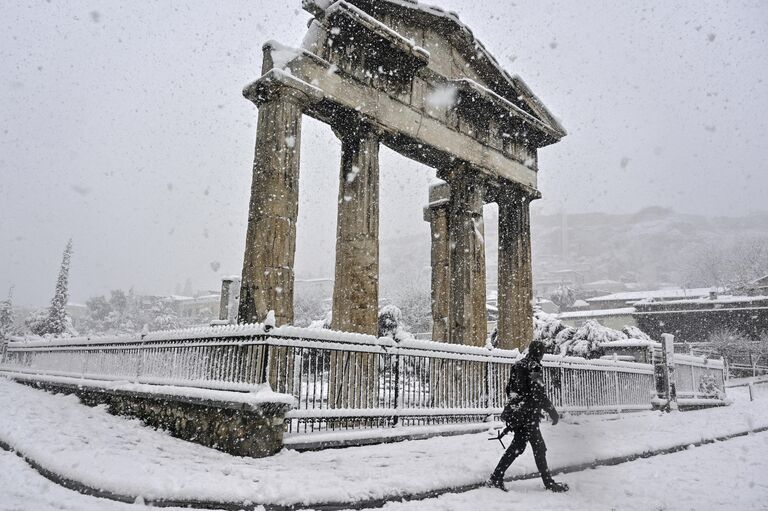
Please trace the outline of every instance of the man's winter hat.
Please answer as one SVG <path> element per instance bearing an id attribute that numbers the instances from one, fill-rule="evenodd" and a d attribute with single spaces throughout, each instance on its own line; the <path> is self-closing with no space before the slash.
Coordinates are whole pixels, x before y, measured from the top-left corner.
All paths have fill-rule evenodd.
<path id="1" fill-rule="evenodd" d="M 545 351 L 545 346 L 543 342 L 539 340 L 534 340 L 529 344 L 528 349 L 528 355 L 532 357 L 540 358 L 544 355 Z"/>

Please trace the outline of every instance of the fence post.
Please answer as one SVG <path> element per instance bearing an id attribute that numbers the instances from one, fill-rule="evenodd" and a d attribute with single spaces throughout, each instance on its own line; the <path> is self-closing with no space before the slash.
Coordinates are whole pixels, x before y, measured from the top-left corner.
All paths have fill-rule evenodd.
<path id="1" fill-rule="evenodd" d="M 401 380 L 400 375 L 400 356 L 399 352 L 395 355 L 394 374 L 394 401 L 393 408 L 395 412 L 397 412 L 400 398 L 400 384 Z M 398 414 L 394 412 L 392 420 L 392 426 L 396 426 L 398 424 L 399 420 Z"/>
<path id="2" fill-rule="evenodd" d="M 494 390 L 492 388 L 492 381 L 491 370 L 492 372 L 491 362 L 487 361 L 485 363 L 485 406 L 487 410 L 487 419 L 489 422 L 492 417 L 491 408 L 492 401 L 491 400 L 491 394 Z"/>
<path id="3" fill-rule="evenodd" d="M 675 375 L 674 348 L 674 336 L 671 334 L 662 334 L 663 350 L 663 359 L 665 370 L 665 398 L 667 401 L 666 407 L 667 411 L 678 409 L 676 390 Z"/>
<path id="4" fill-rule="evenodd" d="M 618 369 L 617 365 L 618 358 L 616 353 L 613 354 L 613 369 L 615 388 L 615 401 L 617 414 L 621 412 L 621 401 L 620 397 L 619 384 Z"/>
<path id="5" fill-rule="evenodd" d="M 2 337 L 0 340 L 0 364 L 4 364 L 6 360 L 7 347 L 10 340 L 6 337 Z"/>
<path id="6" fill-rule="evenodd" d="M 692 363 L 689 367 L 690 367 L 692 387 L 693 393 L 695 398 L 699 398 L 700 396 L 700 389 L 698 385 L 696 383 L 696 372 L 695 367 Z M 706 358 L 705 360 L 705 366 L 706 364 Z"/>

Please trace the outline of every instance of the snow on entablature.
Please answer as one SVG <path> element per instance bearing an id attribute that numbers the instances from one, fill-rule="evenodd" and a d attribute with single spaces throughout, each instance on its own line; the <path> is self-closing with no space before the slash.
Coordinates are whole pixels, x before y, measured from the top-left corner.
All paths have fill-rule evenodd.
<path id="1" fill-rule="evenodd" d="M 430 55 L 428 51 L 418 45 L 412 40 L 405 37 L 360 9 L 343 0 L 339 0 L 325 10 L 325 19 L 330 25 L 338 27 L 358 27 L 363 29 L 383 43 L 387 43 L 394 49 L 400 51 L 405 57 L 414 61 L 414 68 L 425 67 L 429 61 Z"/>
<path id="2" fill-rule="evenodd" d="M 381 22 L 381 18 L 396 18 L 402 21 L 397 25 L 414 25 L 434 31 L 462 56 L 476 73 L 467 74 L 466 68 L 457 69 L 455 73 L 440 73 L 449 79 L 457 79 L 463 76 L 482 82 L 487 87 L 550 127 L 557 135 L 557 140 L 568 134 L 557 118 L 552 114 L 519 76 L 508 73 L 474 35 L 471 29 L 462 22 L 456 13 L 444 10 L 438 7 L 423 4 L 413 0 L 344 0 L 345 3 L 353 5 Z M 303 8 L 321 20 L 326 13 L 335 3 L 328 0 L 303 0 Z M 416 43 L 430 51 L 439 51 L 418 39 Z M 397 26 L 398 34 L 401 29 Z"/>
<path id="3" fill-rule="evenodd" d="M 519 119 L 534 129 L 541 132 L 549 138 L 548 142 L 551 143 L 557 142 L 563 135 L 557 129 L 519 107 L 512 102 L 490 89 L 469 78 L 463 78 L 451 81 L 456 87 L 464 100 L 475 105 L 479 102 L 491 109 L 505 116 L 512 117 Z"/>

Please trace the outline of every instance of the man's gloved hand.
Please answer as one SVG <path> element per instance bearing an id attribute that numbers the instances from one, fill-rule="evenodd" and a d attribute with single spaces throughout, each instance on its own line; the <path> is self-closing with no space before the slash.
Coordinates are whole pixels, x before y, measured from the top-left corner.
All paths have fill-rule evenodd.
<path id="1" fill-rule="evenodd" d="M 554 408 L 548 412 L 551 419 L 552 423 L 553 426 L 557 424 L 559 421 L 559 415 L 557 411 Z"/>

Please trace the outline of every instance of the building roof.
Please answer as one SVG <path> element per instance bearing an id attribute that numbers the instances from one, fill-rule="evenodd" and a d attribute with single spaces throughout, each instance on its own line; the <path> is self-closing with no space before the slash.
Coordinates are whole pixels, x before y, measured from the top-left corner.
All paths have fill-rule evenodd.
<path id="1" fill-rule="evenodd" d="M 558 319 L 592 318 L 613 316 L 632 315 L 635 311 L 635 307 L 623 307 L 625 308 L 604 309 L 581 311 L 570 311 L 561 313 L 557 315 Z"/>
<path id="2" fill-rule="evenodd" d="M 768 286 L 768 275 L 765 275 L 761 277 L 753 280 L 748 283 L 751 286 L 761 287 L 764 286 Z"/>
<path id="3" fill-rule="evenodd" d="M 709 296 L 710 291 L 723 292 L 723 288 L 716 289 L 707 287 L 708 288 L 691 288 L 687 289 L 675 288 L 656 290 L 620 292 L 591 298 L 586 301 L 590 302 L 613 301 L 623 301 L 627 302 L 644 300 L 649 299 L 664 299 L 669 300 L 674 299 L 697 298 Z"/>

